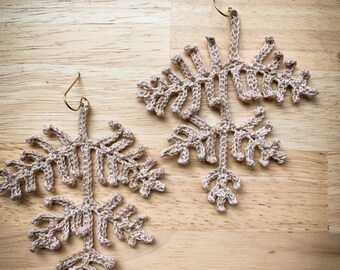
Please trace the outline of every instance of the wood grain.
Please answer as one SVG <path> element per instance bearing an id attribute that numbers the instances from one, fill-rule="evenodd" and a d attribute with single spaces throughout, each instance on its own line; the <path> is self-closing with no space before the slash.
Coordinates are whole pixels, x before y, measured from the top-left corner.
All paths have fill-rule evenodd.
<path id="1" fill-rule="evenodd" d="M 7 159 L 16 159 L 22 150 L 29 148 L 23 141 L 32 134 L 42 134 L 41 129 L 44 124 L 53 123 L 70 135 L 75 134 L 78 115 L 67 109 L 62 100 L 62 95 L 79 70 L 83 78 L 68 98 L 76 105 L 80 96 L 86 96 L 91 104 L 89 128 L 91 137 L 102 137 L 110 132 L 106 121 L 115 119 L 136 135 L 137 142 L 145 145 L 149 156 L 155 157 L 166 171 L 166 194 L 153 194 L 148 201 L 122 187 L 116 190 L 95 185 L 95 197 L 104 202 L 114 191 L 122 192 L 126 202 L 134 203 L 140 212 L 150 216 L 145 228 L 154 235 L 156 242 L 150 246 L 141 245 L 134 249 L 113 237 L 114 246 L 110 248 L 99 248 L 104 254 L 114 256 L 118 262 L 117 269 L 337 269 L 340 264 L 340 186 L 339 182 L 340 142 L 339 98 L 340 76 L 340 1 L 278 1 L 217 1 L 221 7 L 231 6 L 238 10 L 241 17 L 240 55 L 249 61 L 262 46 L 264 37 L 270 34 L 275 37 L 276 47 L 284 53 L 286 59 L 292 58 L 298 60 L 298 70 L 309 69 L 312 76 L 310 84 L 321 92 L 315 100 L 304 100 L 298 105 L 293 105 L 288 94 L 286 102 L 280 106 L 270 102 L 263 102 L 268 116 L 274 125 L 273 136 L 282 140 L 282 150 L 288 154 L 288 162 L 281 166 L 273 163 L 267 168 L 256 167 L 252 170 L 246 168 L 245 164 L 229 160 L 229 167 L 240 176 L 243 186 L 238 195 L 239 205 L 228 209 L 227 214 L 221 215 L 207 201 L 207 194 L 199 187 L 202 178 L 212 167 L 195 160 L 194 153 L 189 165 L 184 167 L 177 164 L 175 159 L 159 159 L 159 152 L 168 145 L 166 139 L 180 120 L 168 111 L 164 120 L 146 112 L 144 104 L 136 100 L 137 82 L 157 74 L 170 64 L 170 56 L 177 53 L 183 54 L 183 47 L 188 43 L 198 44 L 206 61 L 208 57 L 205 38 L 206 33 L 215 36 L 225 59 L 228 51 L 229 22 L 215 11 L 208 0 L 70 1 L 0 1 L 0 124 L 0 160 L 2 165 Z M 4 195 L 0 195 L 0 269 L 54 269 L 57 261 L 80 249 L 82 244 L 78 239 L 73 239 L 65 244 L 60 252 L 53 253 L 42 251 L 32 255 L 28 249 L 30 242 L 26 236 L 32 218 L 40 213 L 46 212 L 41 201 L 49 194 L 40 189 L 35 196 L 26 196 L 22 201 L 14 202 Z M 247 119 L 257 104 L 244 105 L 237 98 L 230 83 L 230 103 L 233 116 L 236 120 Z M 57 193 L 76 200 L 81 200 L 79 189 L 69 189 L 57 184 Z M 203 102 L 202 116 L 209 121 L 217 121 L 217 116 L 211 113 Z"/>

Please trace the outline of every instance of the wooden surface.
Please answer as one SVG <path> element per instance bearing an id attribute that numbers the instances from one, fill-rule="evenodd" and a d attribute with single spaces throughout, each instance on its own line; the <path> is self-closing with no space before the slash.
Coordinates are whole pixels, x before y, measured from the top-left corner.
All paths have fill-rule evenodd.
<path id="1" fill-rule="evenodd" d="M 264 101 L 267 115 L 274 125 L 273 135 L 282 141 L 282 150 L 288 154 L 289 160 L 283 167 L 273 163 L 264 169 L 257 166 L 253 171 L 229 158 L 229 165 L 241 178 L 243 186 L 238 195 L 239 205 L 228 209 L 225 215 L 218 214 L 213 206 L 207 202 L 207 194 L 200 188 L 200 180 L 213 168 L 193 158 L 189 166 L 179 166 L 174 159 L 161 159 L 158 153 L 168 145 L 166 140 L 179 120 L 170 113 L 162 120 L 147 112 L 142 103 L 136 100 L 137 82 L 156 74 L 170 64 L 170 56 L 178 52 L 182 53 L 184 45 L 191 42 L 198 44 L 206 57 L 205 34 L 213 34 L 227 56 L 229 22 L 214 10 L 209 0 L 69 1 L 0 1 L 0 160 L 2 165 L 8 159 L 16 159 L 22 150 L 29 148 L 23 141 L 31 134 L 42 134 L 42 124 L 52 123 L 61 128 L 70 135 L 75 134 L 78 114 L 70 111 L 63 103 L 62 96 L 78 70 L 83 76 L 69 97 L 75 106 L 80 96 L 87 96 L 92 108 L 89 125 L 91 137 L 101 137 L 109 132 L 107 120 L 115 119 L 134 132 L 138 141 L 146 146 L 148 155 L 156 158 L 167 173 L 164 182 L 168 185 L 166 194 L 153 194 L 149 200 L 142 199 L 124 187 L 114 190 L 96 186 L 96 197 L 104 200 L 114 191 L 122 192 L 126 201 L 135 204 L 140 212 L 150 217 L 145 227 L 157 239 L 153 245 L 140 245 L 134 249 L 113 237 L 114 245 L 110 248 L 98 248 L 105 254 L 117 258 L 117 269 L 129 270 L 152 269 L 340 269 L 340 142 L 339 97 L 340 75 L 340 1 L 299 0 L 295 1 L 217 1 L 225 9 L 228 4 L 238 10 L 241 17 L 240 55 L 249 61 L 262 46 L 264 38 L 268 33 L 275 37 L 277 48 L 283 52 L 286 59 L 292 58 L 298 60 L 298 70 L 309 69 L 312 76 L 310 84 L 321 92 L 313 102 L 304 100 L 298 105 L 293 105 L 288 97 L 283 107 Z M 48 193 L 41 191 L 36 195 L 27 196 L 23 201 L 14 202 L 4 195 L 0 195 L 0 269 L 54 269 L 57 261 L 80 249 L 82 244 L 78 238 L 65 243 L 60 253 L 44 251 L 33 254 L 28 251 L 30 243 L 26 236 L 32 217 L 45 212 L 42 200 Z M 240 121 L 251 114 L 256 104 L 242 106 L 231 89 L 230 98 L 232 115 Z M 58 185 L 57 191 L 71 198 L 80 198 L 80 190 L 68 189 Z M 204 108 L 203 114 L 209 121 L 217 118 Z"/>

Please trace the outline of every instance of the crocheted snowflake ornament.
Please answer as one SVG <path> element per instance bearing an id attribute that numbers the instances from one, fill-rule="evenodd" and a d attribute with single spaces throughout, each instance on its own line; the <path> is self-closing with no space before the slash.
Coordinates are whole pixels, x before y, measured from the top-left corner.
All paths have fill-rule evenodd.
<path id="1" fill-rule="evenodd" d="M 86 128 L 86 118 L 89 104 L 85 101 L 80 111 L 78 136 L 73 142 L 59 129 L 51 125 L 45 127 L 43 131 L 47 134 L 56 136 L 61 144 L 60 148 L 56 148 L 40 137 L 34 135 L 28 139 L 27 143 L 36 145 L 46 152 L 46 156 L 40 153 L 31 151 L 24 152 L 21 157 L 22 161 L 11 160 L 6 162 L 7 166 L 11 167 L 15 170 L 0 169 L 0 175 L 5 179 L 0 185 L 0 192 L 8 190 L 12 199 L 20 198 L 23 192 L 32 192 L 36 190 L 37 173 L 43 172 L 44 186 L 47 191 L 53 192 L 56 179 L 53 170 L 54 165 L 59 171 L 61 179 L 64 184 L 73 187 L 78 179 L 82 181 L 83 191 L 83 200 L 79 205 L 61 196 L 55 196 L 46 199 L 45 206 L 51 209 L 54 205 L 63 207 L 64 214 L 60 216 L 49 214 L 43 214 L 33 219 L 32 224 L 47 224 L 47 227 L 42 227 L 31 230 L 28 235 L 33 241 L 31 248 L 32 253 L 37 249 L 57 250 L 61 247 L 61 241 L 67 241 L 71 234 L 84 240 L 84 249 L 57 264 L 57 270 L 74 269 L 94 270 L 93 263 L 101 265 L 108 269 L 114 269 L 115 262 L 113 258 L 102 255 L 94 249 L 94 216 L 97 216 L 96 233 L 99 243 L 103 246 L 108 246 L 112 243 L 107 239 L 107 228 L 109 223 L 113 224 L 113 233 L 120 239 L 126 239 L 129 245 L 134 246 L 140 241 L 146 243 L 152 242 L 152 236 L 143 230 L 142 226 L 146 218 L 146 215 L 139 215 L 133 220 L 129 220 L 129 216 L 135 212 L 135 207 L 129 204 L 119 211 L 113 212 L 121 203 L 123 198 L 115 192 L 111 199 L 101 205 L 96 202 L 94 198 L 92 185 L 94 172 L 101 185 L 116 186 L 120 183 L 129 185 L 132 191 L 139 191 L 142 197 L 148 197 L 152 190 L 164 191 L 165 185 L 159 181 L 163 174 L 163 169 L 154 169 L 155 161 L 148 157 L 144 163 L 136 163 L 143 154 L 144 150 L 142 146 L 131 152 L 122 152 L 134 142 L 133 134 L 129 131 L 124 131 L 119 123 L 112 121 L 108 123 L 113 130 L 112 135 L 98 140 L 88 138 Z M 108 177 L 104 176 L 103 167 L 106 158 L 108 166 Z M 95 153 L 95 173 L 92 169 L 91 151 Z M 81 156 L 82 166 L 79 165 Z M 61 233 L 60 239 L 57 237 Z"/>
<path id="2" fill-rule="evenodd" d="M 265 137 L 272 129 L 271 123 L 266 121 L 260 126 L 265 116 L 265 111 L 263 107 L 257 107 L 254 114 L 245 123 L 238 125 L 232 120 L 228 103 L 228 75 L 230 73 L 240 101 L 249 102 L 262 98 L 274 99 L 278 102 L 283 102 L 286 91 L 289 87 L 292 92 L 292 101 L 295 103 L 299 102 L 301 95 L 310 98 L 318 94 L 317 90 L 308 86 L 307 83 L 310 76 L 308 71 L 303 71 L 297 76 L 292 75 L 297 61 L 289 60 L 285 62 L 283 70 L 278 71 L 283 60 L 283 54 L 279 52 L 274 52 L 274 58 L 269 65 L 263 64 L 263 60 L 274 48 L 274 37 L 267 37 L 263 47 L 250 64 L 240 59 L 238 52 L 238 44 L 240 32 L 240 21 L 237 13 L 234 9 L 230 14 L 231 26 L 231 42 L 229 59 L 223 64 L 214 37 L 208 36 L 207 40 L 211 59 L 211 66 L 207 67 L 203 62 L 198 47 L 193 45 L 187 45 L 184 49 L 190 56 L 197 72 L 193 72 L 179 54 L 172 58 L 172 64 L 181 71 L 180 77 L 170 68 L 163 70 L 164 77 L 154 77 L 148 82 L 143 81 L 138 84 L 141 89 L 136 95 L 146 103 L 146 110 L 155 112 L 159 116 L 163 116 L 165 107 L 172 101 L 171 110 L 191 126 L 183 124 L 177 126 L 173 134 L 168 139 L 172 145 L 161 153 L 161 156 L 179 156 L 178 163 L 187 164 L 189 160 L 189 148 L 196 149 L 198 159 L 210 163 L 218 163 L 218 167 L 209 173 L 202 182 L 202 187 L 209 191 L 208 200 L 217 205 L 217 210 L 224 213 L 227 202 L 232 205 L 237 204 L 236 196 L 228 186 L 229 181 L 235 191 L 241 188 L 240 178 L 227 167 L 227 137 L 232 135 L 232 155 L 239 161 L 246 160 L 247 166 L 254 166 L 254 152 L 257 147 L 261 153 L 259 161 L 262 166 L 267 166 L 271 158 L 281 165 L 287 158 L 285 153 L 279 151 L 280 141 L 276 139 L 267 141 Z M 214 125 L 207 124 L 198 114 L 201 106 L 202 91 L 205 91 L 208 106 L 217 110 L 220 116 L 220 121 Z M 240 77 L 241 71 L 246 73 L 247 89 L 242 83 Z M 256 75 L 263 75 L 262 91 L 257 87 L 258 80 Z M 241 142 L 247 140 L 245 151 L 241 149 Z M 191 105 L 188 109 L 184 109 L 184 103 Z M 212 181 L 216 181 L 214 187 L 209 187 Z M 277 89 L 273 89 L 273 84 L 277 84 Z M 216 152 L 216 145 L 218 150 L 218 158 Z M 217 90 L 214 85 L 218 85 Z"/>

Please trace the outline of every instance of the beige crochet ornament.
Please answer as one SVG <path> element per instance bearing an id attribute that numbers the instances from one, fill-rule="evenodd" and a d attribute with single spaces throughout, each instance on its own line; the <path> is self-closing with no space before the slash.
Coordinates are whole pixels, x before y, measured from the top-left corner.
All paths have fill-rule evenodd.
<path id="1" fill-rule="evenodd" d="M 300 75 L 294 77 L 293 72 L 297 61 L 289 60 L 284 62 L 283 70 L 279 70 L 284 56 L 281 52 L 275 52 L 271 63 L 264 65 L 263 61 L 273 50 L 275 45 L 273 37 L 267 37 L 263 47 L 250 63 L 243 62 L 238 53 L 238 45 L 240 33 L 240 21 L 237 11 L 230 8 L 227 15 L 217 9 L 222 15 L 230 18 L 231 28 L 230 52 L 228 61 L 223 63 L 214 37 L 206 36 L 211 59 L 210 68 L 204 64 L 197 45 L 187 45 L 184 49 L 191 58 L 197 72 L 192 71 L 180 55 L 174 56 L 171 60 L 172 64 L 181 71 L 180 77 L 174 70 L 168 68 L 163 70 L 163 77 L 153 77 L 149 82 L 143 81 L 139 84 L 141 90 L 136 95 L 146 103 L 146 110 L 155 112 L 157 116 L 163 116 L 165 107 L 171 102 L 171 110 L 187 124 L 179 124 L 169 139 L 171 146 L 162 152 L 160 156 L 179 156 L 178 163 L 185 165 L 189 162 L 189 148 L 196 149 L 198 159 L 205 162 L 217 164 L 217 168 L 213 170 L 203 179 L 202 187 L 209 191 L 208 200 L 216 204 L 218 212 L 224 212 L 227 203 L 234 205 L 238 203 L 234 192 L 227 186 L 230 181 L 234 190 L 240 189 L 241 185 L 238 176 L 227 168 L 227 150 L 228 136 L 232 147 L 232 154 L 236 160 L 241 161 L 245 160 L 248 167 L 254 166 L 254 152 L 257 147 L 261 153 L 259 161 L 262 166 L 267 166 L 271 158 L 281 165 L 286 159 L 286 154 L 278 150 L 280 145 L 280 140 L 266 140 L 266 136 L 273 128 L 269 120 L 260 125 L 266 115 L 263 107 L 257 107 L 254 114 L 245 123 L 237 124 L 232 119 L 228 102 L 228 75 L 231 75 L 239 99 L 245 102 L 262 99 L 274 99 L 278 102 L 283 102 L 287 89 L 291 88 L 293 104 L 299 102 L 301 95 L 310 98 L 318 94 L 317 90 L 308 86 L 307 83 L 310 76 L 308 71 L 302 71 Z M 206 97 L 208 106 L 216 110 L 220 116 L 220 121 L 214 125 L 208 124 L 199 115 L 203 90 Z M 246 73 L 247 87 L 242 84 L 240 77 L 241 71 Z M 257 85 L 259 74 L 263 76 L 261 91 Z M 241 149 L 242 141 L 247 141 L 246 149 Z M 189 109 L 184 109 L 183 103 L 190 104 Z M 273 84 L 277 84 L 276 90 L 273 89 Z M 212 182 L 216 183 L 211 187 Z M 218 85 L 217 90 L 214 85 Z"/>
<path id="2" fill-rule="evenodd" d="M 86 99 L 82 98 L 79 107 L 80 111 L 78 136 L 75 140 L 71 140 L 59 129 L 51 125 L 45 126 L 43 130 L 45 134 L 56 136 L 61 145 L 57 148 L 38 136 L 33 136 L 27 139 L 27 143 L 36 145 L 46 153 L 26 151 L 21 155 L 21 161 L 11 160 L 6 162 L 8 169 L 0 168 L 0 175 L 5 179 L 0 185 L 0 192 L 9 191 L 11 199 L 16 199 L 22 196 L 23 192 L 32 192 L 36 191 L 37 174 L 43 173 L 44 186 L 47 191 L 54 192 L 56 177 L 53 172 L 53 166 L 58 170 L 62 181 L 67 186 L 74 187 L 79 181 L 82 185 L 83 199 L 82 203 L 75 203 L 59 195 L 45 199 L 45 205 L 48 209 L 56 205 L 64 209 L 63 215 L 43 214 L 33 219 L 32 223 L 45 226 L 33 229 L 28 234 L 29 238 L 33 240 L 31 251 L 38 249 L 58 250 L 61 246 L 61 242 L 67 241 L 71 234 L 84 240 L 84 249 L 60 262 L 55 269 L 61 270 L 72 269 L 94 270 L 93 264 L 98 264 L 113 270 L 115 263 L 114 259 L 103 255 L 95 250 L 94 241 L 95 235 L 102 246 L 108 246 L 112 243 L 107 237 L 108 224 L 113 224 L 113 232 L 119 239 L 126 240 L 130 246 L 135 246 L 137 242 L 149 243 L 153 240 L 151 235 L 143 230 L 142 226 L 146 218 L 146 215 L 138 215 L 132 221 L 128 218 L 136 211 L 134 206 L 130 204 L 118 211 L 114 211 L 122 202 L 122 197 L 116 192 L 105 204 L 96 203 L 92 184 L 95 176 L 101 185 L 115 187 L 121 183 L 129 186 L 131 190 L 140 192 L 141 196 L 148 197 L 152 190 L 163 191 L 165 187 L 159 180 L 163 174 L 163 170 L 154 168 L 156 162 L 150 158 L 141 163 L 136 162 L 144 154 L 144 148 L 140 145 L 136 150 L 129 152 L 124 151 L 134 142 L 134 135 L 129 131 L 124 131 L 120 124 L 111 120 L 108 125 L 114 130 L 111 135 L 98 140 L 90 139 L 87 134 L 86 122 L 89 105 Z M 95 152 L 95 172 L 92 168 L 91 152 Z M 108 175 L 104 176 L 103 165 L 108 163 Z M 79 78 L 79 73 L 77 78 L 65 94 L 70 90 L 73 85 Z M 94 219 L 96 215 L 96 232 L 94 226 Z M 65 100 L 66 104 L 72 109 Z"/>

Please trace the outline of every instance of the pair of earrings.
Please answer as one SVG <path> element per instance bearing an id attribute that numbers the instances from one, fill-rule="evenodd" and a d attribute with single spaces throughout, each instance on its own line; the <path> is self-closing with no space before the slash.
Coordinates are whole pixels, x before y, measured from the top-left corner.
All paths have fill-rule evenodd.
<path id="1" fill-rule="evenodd" d="M 195 149 L 199 160 L 213 164 L 218 163 L 217 168 L 213 170 L 203 179 L 202 186 L 209 191 L 208 200 L 216 205 L 218 211 L 224 212 L 226 203 L 237 204 L 236 196 L 227 185 L 231 181 L 235 190 L 240 188 L 240 179 L 227 166 L 227 149 L 228 135 L 232 135 L 232 155 L 239 161 L 246 160 L 247 166 L 254 166 L 255 162 L 254 157 L 255 147 L 261 151 L 260 165 L 267 166 L 271 158 L 281 165 L 286 159 L 286 155 L 278 149 L 281 142 L 275 139 L 267 141 L 265 137 L 272 131 L 272 124 L 267 120 L 262 127 L 254 130 L 265 118 L 264 107 L 257 107 L 254 115 L 242 124 L 237 124 L 232 120 L 227 95 L 228 74 L 231 74 L 239 99 L 247 103 L 264 98 L 283 102 L 288 87 L 292 90 L 292 99 L 294 103 L 299 102 L 301 96 L 312 97 L 318 94 L 317 90 L 308 86 L 309 72 L 303 71 L 297 76 L 292 75 L 297 62 L 291 60 L 285 61 L 283 71 L 279 71 L 283 58 L 283 54 L 275 51 L 273 61 L 265 65 L 262 60 L 274 50 L 274 39 L 268 36 L 263 47 L 250 64 L 240 59 L 238 52 L 238 44 L 240 32 L 240 23 L 237 11 L 230 8 L 226 15 L 215 6 L 219 13 L 229 18 L 231 23 L 231 39 L 229 59 L 223 63 L 214 37 L 207 37 L 211 61 L 210 68 L 204 64 L 197 46 L 187 45 L 184 50 L 190 55 L 197 72 L 192 71 L 182 57 L 178 55 L 172 58 L 172 62 L 180 71 L 181 75 L 170 69 L 163 70 L 164 77 L 154 77 L 148 82 L 141 82 L 138 97 L 144 100 L 147 110 L 155 112 L 159 116 L 163 116 L 167 105 L 171 102 L 171 110 L 179 116 L 186 124 L 178 125 L 169 139 L 171 146 L 162 152 L 162 156 L 179 156 L 178 163 L 185 165 L 189 160 L 189 148 Z M 58 169 L 62 182 L 71 187 L 75 185 L 78 178 L 82 179 L 83 193 L 83 201 L 79 205 L 58 195 L 45 200 L 45 207 L 61 206 L 65 212 L 61 217 L 44 213 L 33 220 L 34 224 L 47 223 L 47 227 L 30 230 L 29 237 L 33 240 L 31 251 L 41 248 L 55 250 L 73 234 L 84 240 L 84 249 L 59 263 L 56 269 L 94 269 L 93 262 L 112 270 L 115 264 L 114 259 L 103 255 L 94 249 L 94 216 L 97 216 L 96 235 L 100 244 L 104 246 L 110 245 L 107 235 L 108 224 L 113 224 L 113 232 L 120 239 L 127 239 L 128 243 L 133 246 L 138 242 L 150 243 L 153 237 L 143 230 L 144 215 L 140 215 L 132 220 L 128 219 L 135 210 L 134 205 L 128 205 L 120 211 L 114 212 L 115 208 L 123 202 L 121 196 L 116 193 L 105 203 L 101 205 L 94 200 L 92 185 L 93 179 L 91 152 L 95 153 L 94 167 L 97 180 L 102 185 L 116 186 L 121 183 L 127 185 L 134 191 L 139 190 L 142 197 L 148 197 L 152 190 L 163 191 L 166 186 L 159 180 L 163 175 L 163 170 L 155 167 L 155 162 L 151 157 L 138 164 L 138 160 L 143 154 L 144 150 L 142 146 L 131 152 L 122 152 L 134 142 L 132 133 L 124 130 L 119 123 L 112 121 L 108 124 L 113 130 L 112 135 L 98 140 L 90 139 L 87 134 L 86 119 L 90 104 L 86 98 L 82 98 L 77 109 L 70 107 L 65 96 L 79 78 L 79 73 L 77 78 L 66 92 L 64 98 L 66 105 L 73 110 L 80 110 L 78 135 L 75 140 L 71 140 L 59 129 L 51 125 L 44 127 L 44 133 L 54 135 L 60 142 L 60 147 L 56 148 L 40 137 L 32 136 L 26 142 L 39 146 L 47 155 L 27 150 L 21 155 L 22 161 L 9 160 L 6 164 L 15 170 L 0 169 L 0 175 L 5 179 L 0 185 L 0 192 L 8 190 L 12 199 L 20 197 L 23 191 L 32 192 L 36 190 L 37 173 L 43 172 L 45 190 L 52 192 L 55 184 L 55 177 L 52 166 Z M 221 120 L 215 126 L 205 122 L 199 115 L 203 90 L 209 107 L 218 111 Z M 240 73 L 245 73 L 248 89 L 244 88 Z M 258 88 L 258 74 L 263 75 L 261 92 Z M 241 148 L 241 143 L 246 140 L 247 144 L 244 154 Z M 105 159 L 108 165 L 108 176 L 104 176 Z M 61 231 L 61 240 L 55 235 Z M 210 185 L 214 180 L 215 186 L 211 188 Z M 82 166 L 80 166 L 79 156 L 81 156 Z M 184 108 L 187 101 L 189 108 Z M 278 85 L 275 90 L 273 84 Z"/>

